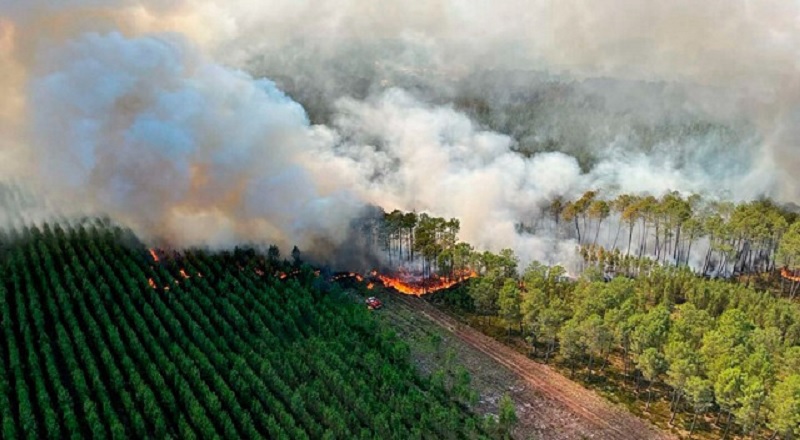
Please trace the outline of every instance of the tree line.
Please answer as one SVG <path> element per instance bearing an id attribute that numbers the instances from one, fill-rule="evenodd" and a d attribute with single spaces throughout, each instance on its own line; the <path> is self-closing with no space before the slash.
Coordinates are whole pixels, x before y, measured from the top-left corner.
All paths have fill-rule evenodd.
<path id="1" fill-rule="evenodd" d="M 735 430 L 749 437 L 768 429 L 770 436 L 790 439 L 800 437 L 800 305 L 786 298 L 774 296 L 741 283 L 700 277 L 687 268 L 652 264 L 650 269 L 636 277 L 616 277 L 610 280 L 599 270 L 588 270 L 577 280 L 567 277 L 564 268 L 533 262 L 518 274 L 514 271 L 490 271 L 461 289 L 433 295 L 433 302 L 444 302 L 477 319 L 485 330 L 499 327 L 507 337 L 524 339 L 530 348 L 530 354 L 546 363 L 555 360 L 575 374 L 590 378 L 624 377 L 622 384 L 635 389 L 645 412 L 655 399 L 665 401 L 671 413 L 670 424 L 679 423 L 692 434 L 698 428 L 708 430 L 718 425 L 723 438 Z M 703 421 L 712 414 L 714 422 L 710 425 Z"/>
<path id="2" fill-rule="evenodd" d="M 730 276 L 775 270 L 787 261 L 781 259 L 779 248 L 783 237 L 797 220 L 797 213 L 782 207 L 767 199 L 738 203 L 708 199 L 695 194 L 686 196 L 676 191 L 667 192 L 661 196 L 622 194 L 610 199 L 603 198 L 601 192 L 592 190 L 573 200 L 555 197 L 540 209 L 541 215 L 528 223 L 520 222 L 517 226 L 520 233 L 549 234 L 564 238 L 574 238 L 579 246 L 602 247 L 611 255 L 630 258 L 648 258 L 658 263 L 693 267 L 703 275 Z"/>

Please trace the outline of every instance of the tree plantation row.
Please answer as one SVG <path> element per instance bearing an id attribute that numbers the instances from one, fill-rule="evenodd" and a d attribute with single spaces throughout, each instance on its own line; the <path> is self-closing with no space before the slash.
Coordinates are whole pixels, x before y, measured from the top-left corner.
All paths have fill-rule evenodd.
<path id="1" fill-rule="evenodd" d="M 486 435 L 481 421 L 468 412 L 466 403 L 444 386 L 419 376 L 408 361 L 408 347 L 376 323 L 362 304 L 356 304 L 336 286 L 316 276 L 313 271 L 244 252 L 213 254 L 195 251 L 155 262 L 127 231 L 94 223 L 77 226 L 43 225 L 4 233 L 0 239 L 1 350 L 0 355 L 0 404 L 3 438 L 182 438 L 343 438 L 479 438 Z M 264 273 L 293 272 L 284 280 Z"/>

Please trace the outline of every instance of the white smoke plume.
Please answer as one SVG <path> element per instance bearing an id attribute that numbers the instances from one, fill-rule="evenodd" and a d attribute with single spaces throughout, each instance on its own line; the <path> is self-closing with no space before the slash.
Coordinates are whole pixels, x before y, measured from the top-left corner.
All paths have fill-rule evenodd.
<path id="1" fill-rule="evenodd" d="M 60 202 L 63 211 L 105 213 L 127 224 L 148 239 L 183 245 L 223 246 L 250 240 L 309 246 L 321 237 L 335 244 L 345 239 L 348 224 L 366 203 L 462 219 L 462 238 L 483 249 L 515 248 L 525 259 L 563 260 L 574 244 L 551 237 L 518 236 L 513 225 L 536 216 L 541 204 L 554 195 L 574 196 L 588 189 L 659 194 L 669 190 L 706 193 L 742 200 L 766 194 L 784 201 L 796 201 L 800 194 L 798 53 L 800 5 L 774 0 L 751 7 L 745 0 L 654 4 L 640 0 L 551 2 L 511 0 L 410 2 L 328 1 L 80 0 L 61 2 L 11 0 L 0 6 L 0 89 L 6 98 L 0 105 L 0 175 L 20 181 Z"/>
<path id="2" fill-rule="evenodd" d="M 182 35 L 169 33 L 130 37 L 114 31 L 105 33 L 82 32 L 62 42 L 44 44 L 27 67 L 25 90 L 26 134 L 18 138 L 31 162 L 27 170 L 35 185 L 62 202 L 63 209 L 108 215 L 134 228 L 146 238 L 176 245 L 195 244 L 221 246 L 258 237 L 285 244 L 306 244 L 317 235 L 338 236 L 357 204 L 337 194 L 320 194 L 298 157 L 315 143 L 304 110 L 267 80 L 254 80 L 249 74 L 214 63 Z M 333 205 L 337 215 L 321 222 Z"/>

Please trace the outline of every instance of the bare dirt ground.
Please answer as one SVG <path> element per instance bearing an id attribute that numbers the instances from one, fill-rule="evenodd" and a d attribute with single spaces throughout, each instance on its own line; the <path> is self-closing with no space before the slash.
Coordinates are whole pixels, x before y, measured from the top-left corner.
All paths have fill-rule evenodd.
<path id="1" fill-rule="evenodd" d="M 670 439 L 676 438 L 656 428 L 622 408 L 618 408 L 592 391 L 568 379 L 547 366 L 536 362 L 497 341 L 461 323 L 419 298 L 386 292 L 380 295 L 387 305 L 380 312 L 401 337 L 421 339 L 442 339 L 450 357 L 470 371 L 473 386 L 481 395 L 475 409 L 479 414 L 496 413 L 496 401 L 507 392 L 514 400 L 519 421 L 514 431 L 514 437 L 520 439 Z M 443 357 L 440 352 L 435 360 L 431 355 L 415 356 L 419 368 L 428 374 Z"/>

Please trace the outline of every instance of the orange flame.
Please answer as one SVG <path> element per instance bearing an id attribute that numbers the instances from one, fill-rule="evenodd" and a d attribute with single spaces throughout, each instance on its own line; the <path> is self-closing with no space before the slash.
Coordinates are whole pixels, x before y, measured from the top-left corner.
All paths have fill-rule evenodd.
<path id="1" fill-rule="evenodd" d="M 798 275 L 794 274 L 798 271 L 790 271 L 787 267 L 783 267 L 781 270 L 781 276 L 786 279 L 795 282 L 800 282 L 800 275 Z"/>
<path id="2" fill-rule="evenodd" d="M 150 287 L 154 289 L 156 288 L 156 285 L 153 279 L 151 278 L 149 278 L 148 281 Z"/>
<path id="3" fill-rule="evenodd" d="M 181 276 L 185 279 L 191 278 L 190 277 L 183 268 L 179 270 Z"/>
<path id="4" fill-rule="evenodd" d="M 374 283 L 370 282 L 367 286 L 367 289 L 372 290 L 374 287 Z"/>
<path id="5" fill-rule="evenodd" d="M 347 278 L 354 278 L 359 282 L 360 282 L 364 281 L 364 277 L 360 274 L 352 272 L 347 272 L 349 273 L 343 273 L 333 276 L 332 280 L 337 281 L 335 280 L 339 280 Z"/>
<path id="6" fill-rule="evenodd" d="M 464 271 L 451 278 L 441 277 L 434 275 L 427 279 L 423 279 L 419 281 L 413 280 L 407 280 L 397 277 L 391 277 L 373 272 L 384 285 L 384 286 L 393 288 L 399 292 L 406 294 L 419 296 L 450 288 L 466 280 L 478 276 L 474 271 Z"/>
<path id="7" fill-rule="evenodd" d="M 155 263 L 160 261 L 158 256 L 155 251 L 155 249 L 148 249 L 149 252 Z"/>

